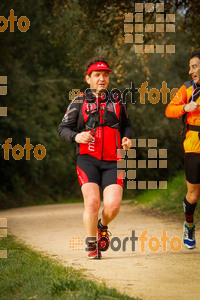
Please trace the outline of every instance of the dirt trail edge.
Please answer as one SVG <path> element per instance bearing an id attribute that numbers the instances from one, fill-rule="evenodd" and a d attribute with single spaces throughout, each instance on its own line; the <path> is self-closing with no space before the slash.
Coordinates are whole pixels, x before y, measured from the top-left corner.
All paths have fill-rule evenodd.
<path id="1" fill-rule="evenodd" d="M 141 211 L 139 207 L 130 206 L 127 201 L 122 204 L 118 217 L 110 224 L 109 229 L 112 233 L 112 238 L 117 237 L 112 242 L 112 249 L 102 253 L 103 259 L 99 261 L 89 260 L 83 246 L 79 245 L 74 245 L 74 250 L 70 248 L 78 237 L 85 242 L 85 234 L 82 221 L 83 203 L 38 206 L 5 210 L 0 212 L 0 217 L 7 218 L 8 224 L 8 232 L 32 247 L 62 261 L 64 266 L 71 266 L 78 269 L 85 269 L 85 273 L 90 279 L 94 279 L 100 282 L 104 281 L 108 287 L 114 287 L 119 291 L 134 297 L 140 297 L 145 300 L 154 299 L 200 299 L 199 279 L 200 275 L 200 231 L 196 228 L 197 247 L 193 250 L 186 250 L 181 244 L 181 249 L 175 253 L 171 249 L 173 245 L 178 248 L 178 244 L 169 241 L 174 237 L 178 237 L 182 240 L 182 223 L 173 221 L 163 218 L 152 216 Z M 164 242 L 160 241 L 163 234 L 164 229 L 169 239 L 166 243 L 167 246 L 166 251 L 162 251 Z M 141 248 L 142 243 L 139 238 L 146 229 L 147 231 L 146 236 L 147 240 L 144 243 L 144 252 Z M 133 230 L 139 241 L 135 241 L 135 252 L 134 249 L 134 242 L 130 240 Z M 159 240 L 160 246 L 156 249 Z M 151 237 L 157 237 L 152 240 Z"/>

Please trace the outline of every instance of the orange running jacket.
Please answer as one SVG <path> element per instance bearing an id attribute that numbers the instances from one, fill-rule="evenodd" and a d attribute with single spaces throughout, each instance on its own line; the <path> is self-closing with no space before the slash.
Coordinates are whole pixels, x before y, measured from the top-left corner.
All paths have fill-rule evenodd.
<path id="1" fill-rule="evenodd" d="M 165 113 L 168 118 L 177 118 L 179 119 L 185 113 L 183 109 L 183 106 L 191 101 L 192 97 L 193 88 L 192 83 L 192 81 L 186 81 L 181 87 L 178 91 L 175 96 L 168 105 L 166 109 Z M 200 140 L 197 131 L 187 130 L 186 136 L 184 141 L 183 144 L 185 153 L 193 152 L 196 153 L 200 153 Z M 198 126 L 200 126 L 200 107 L 199 107 L 193 112 L 188 112 L 187 115 L 187 120 L 186 125 L 188 124 Z M 195 99 L 197 103 L 200 103 L 200 97 L 196 96 L 198 97 L 193 98 Z M 195 85 L 194 88 L 199 90 L 200 89 L 200 85 Z M 195 93 L 196 94 L 196 90 Z"/>

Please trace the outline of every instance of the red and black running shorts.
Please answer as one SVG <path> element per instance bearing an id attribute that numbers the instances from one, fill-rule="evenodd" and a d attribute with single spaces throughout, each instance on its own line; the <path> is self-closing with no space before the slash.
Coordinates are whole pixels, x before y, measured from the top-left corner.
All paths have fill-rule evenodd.
<path id="1" fill-rule="evenodd" d="M 189 183 L 194 184 L 199 184 L 200 182 L 200 153 L 185 153 L 184 161 L 185 169 L 186 179 Z"/>
<path id="2" fill-rule="evenodd" d="M 123 180 L 121 176 L 117 176 L 117 161 L 111 161 L 99 160 L 96 158 L 90 155 L 85 154 L 83 155 L 78 155 L 77 164 L 77 173 L 80 185 L 81 186 L 86 183 L 91 182 L 96 183 L 104 189 L 108 186 L 112 184 L 118 184 L 122 186 L 123 188 Z"/>

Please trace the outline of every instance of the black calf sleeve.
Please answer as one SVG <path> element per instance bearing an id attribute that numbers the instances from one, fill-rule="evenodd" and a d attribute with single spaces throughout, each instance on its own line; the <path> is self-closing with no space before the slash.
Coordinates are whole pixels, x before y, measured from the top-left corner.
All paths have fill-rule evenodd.
<path id="1" fill-rule="evenodd" d="M 196 206 L 197 203 L 193 204 L 191 204 L 187 201 L 186 197 L 184 197 L 183 204 L 184 211 L 185 215 L 186 222 L 191 223 L 193 222 L 193 216 Z"/>
<path id="2" fill-rule="evenodd" d="M 98 227 L 97 225 L 98 229 L 107 229 L 109 227 L 102 225 L 101 220 L 102 219 L 99 219 L 98 223 Z"/>

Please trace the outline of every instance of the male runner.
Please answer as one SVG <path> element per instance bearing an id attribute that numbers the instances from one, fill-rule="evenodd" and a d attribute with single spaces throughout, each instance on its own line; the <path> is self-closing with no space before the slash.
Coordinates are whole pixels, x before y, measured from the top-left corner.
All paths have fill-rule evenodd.
<path id="1" fill-rule="evenodd" d="M 183 200 L 183 204 L 185 215 L 184 229 L 183 240 L 184 246 L 190 249 L 195 248 L 195 226 L 193 218 L 194 213 L 196 205 L 200 195 L 200 107 L 200 52 L 193 52 L 190 58 L 189 67 L 189 75 L 191 75 L 192 79 L 191 81 L 188 81 L 183 84 L 175 96 L 169 104 L 166 109 L 166 117 L 178 118 L 186 113 L 187 117 L 186 128 L 187 130 L 186 137 L 184 141 L 185 161 L 185 170 L 187 185 L 187 193 Z"/>
<path id="2" fill-rule="evenodd" d="M 109 238 L 107 230 L 107 226 L 117 215 L 119 211 L 122 198 L 123 187 L 123 179 L 117 176 L 117 149 L 121 149 L 121 143 L 124 150 L 129 150 L 131 146 L 131 137 L 132 129 L 131 122 L 128 116 L 125 105 L 121 101 L 120 95 L 107 90 L 109 82 L 109 75 L 111 71 L 107 62 L 104 58 L 98 57 L 94 57 L 89 62 L 86 69 L 86 81 L 90 87 L 81 95 L 71 102 L 61 123 L 58 129 L 58 133 L 64 140 L 77 143 L 77 172 L 80 185 L 84 200 L 84 207 L 83 220 L 87 235 L 89 244 L 89 252 L 88 257 L 94 259 L 101 259 L 101 251 L 107 250 L 109 243 Z M 100 207 L 100 186 L 103 190 L 103 201 L 104 207 L 101 219 L 98 220 L 98 214 Z M 73 130 L 77 127 L 77 131 Z M 97 228 L 98 230 L 98 238 L 97 235 Z"/>

